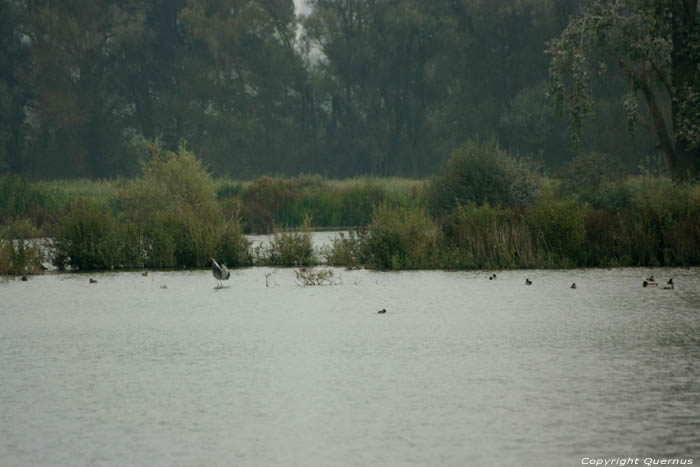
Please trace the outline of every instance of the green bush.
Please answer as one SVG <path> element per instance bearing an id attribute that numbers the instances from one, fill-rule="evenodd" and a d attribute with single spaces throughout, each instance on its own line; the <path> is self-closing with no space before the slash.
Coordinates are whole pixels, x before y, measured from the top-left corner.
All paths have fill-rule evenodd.
<path id="1" fill-rule="evenodd" d="M 119 196 L 125 208 L 124 220 L 128 224 L 133 224 L 144 237 L 145 265 L 149 267 L 201 267 L 210 264 L 211 258 L 223 254 L 230 260 L 236 259 L 236 264 L 247 264 L 248 248 L 239 232 L 240 222 L 235 211 L 228 213 L 228 219 L 224 218 L 222 205 L 218 202 L 214 184 L 199 160 L 181 142 L 177 153 L 165 151 L 155 143 L 151 145 L 151 160 L 142 165 L 143 175 L 124 187 Z"/>
<path id="2" fill-rule="evenodd" d="M 534 198 L 539 181 L 539 177 L 525 162 L 516 160 L 501 150 L 494 144 L 485 144 L 469 141 L 453 152 L 445 169 L 431 180 L 428 189 L 428 198 L 431 211 L 437 214 L 446 213 L 463 204 L 474 203 L 478 205 L 486 203 L 496 206 L 504 205 L 515 206 L 526 204 Z"/>
<path id="3" fill-rule="evenodd" d="M 366 242 L 368 262 L 377 269 L 422 269 L 439 267 L 440 263 L 438 258 L 440 234 L 438 227 L 433 220 L 424 209 L 408 209 L 404 207 L 393 207 L 386 203 L 380 203 L 374 210 Z"/>
<path id="4" fill-rule="evenodd" d="M 314 251 L 312 237 L 312 231 L 310 219 L 307 218 L 304 223 L 301 229 L 296 231 L 275 231 L 271 242 L 268 248 L 258 248 L 256 252 L 256 263 L 261 265 L 278 266 L 311 266 L 318 262 L 315 256 Z"/>
<path id="5" fill-rule="evenodd" d="M 54 250 L 53 263 L 60 269 L 64 269 L 69 266 L 73 269 L 80 270 L 109 269 L 122 265 L 122 253 L 120 249 L 120 240 L 117 230 L 117 224 L 113 216 L 103 207 L 81 199 L 74 200 L 61 216 L 56 231 L 54 242 Z"/>
<path id="6" fill-rule="evenodd" d="M 0 229 L 0 277 L 5 278 L 9 276 L 33 274 L 39 273 L 42 269 L 43 253 L 41 247 L 36 244 L 31 243 L 28 239 L 37 236 L 37 230 L 31 222 L 26 220 L 15 221 L 1 228 Z"/>
<path id="7" fill-rule="evenodd" d="M 365 230 L 350 231 L 346 234 L 341 232 L 333 239 L 331 245 L 322 249 L 322 254 L 327 265 L 336 266 L 344 266 L 351 269 L 355 269 L 360 267 L 365 264 L 367 259 L 366 255 L 367 251 L 365 244 L 367 236 Z"/>

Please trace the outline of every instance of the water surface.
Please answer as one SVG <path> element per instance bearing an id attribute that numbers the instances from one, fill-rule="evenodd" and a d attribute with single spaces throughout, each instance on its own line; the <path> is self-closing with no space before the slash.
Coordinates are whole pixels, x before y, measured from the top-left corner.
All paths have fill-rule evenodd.
<path id="1" fill-rule="evenodd" d="M 298 287 L 291 269 L 252 268 L 233 271 L 226 288 L 217 290 L 210 271 L 137 273 L 53 274 L 0 284 L 0 465 L 113 466 L 265 465 L 346 466 L 581 465 L 582 457 L 698 457 L 700 448 L 700 270 L 665 269 L 653 271 L 641 269 L 499 272 L 496 281 L 487 280 L 491 272 L 409 272 L 335 271 L 342 285 L 317 287 Z M 642 289 L 641 282 L 650 271 L 660 279 L 674 276 L 676 290 Z M 277 285 L 265 287 L 268 272 Z M 533 279 L 533 286 L 524 286 L 525 276 Z"/>

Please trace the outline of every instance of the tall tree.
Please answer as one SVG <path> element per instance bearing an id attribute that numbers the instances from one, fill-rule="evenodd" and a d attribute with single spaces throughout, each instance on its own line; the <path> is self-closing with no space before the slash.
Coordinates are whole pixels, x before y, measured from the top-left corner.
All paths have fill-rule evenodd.
<path id="1" fill-rule="evenodd" d="M 34 117 L 31 143 L 35 152 L 42 154 L 42 160 L 36 159 L 33 169 L 39 173 L 48 168 L 61 175 L 79 174 L 95 177 L 108 175 L 123 167 L 127 137 L 124 132 L 131 114 L 130 103 L 123 98 L 121 91 L 123 79 L 122 72 L 126 45 L 138 43 L 142 29 L 142 18 L 130 11 L 135 2 L 110 0 L 29 0 L 24 2 L 26 22 L 26 36 L 31 44 L 32 58 L 31 73 L 26 77 L 33 93 L 30 115 Z"/>
<path id="2" fill-rule="evenodd" d="M 0 0 L 0 171 L 22 172 L 24 168 L 22 156 L 22 128 L 25 116 L 24 109 L 28 99 L 28 90 L 22 81 L 22 73 L 27 71 L 29 46 L 22 40 L 21 30 L 22 20 L 19 7 L 16 3 L 9 0 Z"/>
<path id="3" fill-rule="evenodd" d="M 573 18 L 560 37 L 550 41 L 548 51 L 551 57 L 550 70 L 550 95 L 554 98 L 559 109 L 568 104 L 571 132 L 575 138 L 580 138 L 583 121 L 591 113 L 592 105 L 590 82 L 595 61 L 600 61 L 600 69 L 606 69 L 606 61 L 614 63 L 628 82 L 628 94 L 625 104 L 630 129 L 634 128 L 635 120 L 652 131 L 655 135 L 670 173 L 675 180 L 683 180 L 697 176 L 700 172 L 700 14 L 700 2 L 696 0 L 591 0 L 583 13 Z M 647 104 L 649 119 L 645 118 L 636 105 L 639 93 Z M 670 102 L 670 115 L 666 108 Z"/>

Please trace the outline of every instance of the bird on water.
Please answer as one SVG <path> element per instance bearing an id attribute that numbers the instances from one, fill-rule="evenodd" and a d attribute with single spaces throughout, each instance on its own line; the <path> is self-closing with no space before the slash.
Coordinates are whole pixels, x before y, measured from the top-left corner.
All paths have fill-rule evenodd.
<path id="1" fill-rule="evenodd" d="M 213 275 L 218 282 L 217 288 L 223 288 L 221 281 L 229 279 L 230 275 L 229 271 L 225 265 L 219 265 L 213 257 L 212 260 L 212 271 Z"/>
<path id="2" fill-rule="evenodd" d="M 528 278 L 526 278 L 525 283 L 527 285 L 532 285 L 532 281 Z"/>

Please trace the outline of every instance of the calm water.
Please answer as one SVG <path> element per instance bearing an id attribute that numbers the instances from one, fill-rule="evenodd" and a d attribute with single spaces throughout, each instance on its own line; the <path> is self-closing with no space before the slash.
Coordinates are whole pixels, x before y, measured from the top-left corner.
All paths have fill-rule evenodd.
<path id="1" fill-rule="evenodd" d="M 484 466 L 495 465 L 580 466 L 582 457 L 663 457 L 700 459 L 700 270 L 660 270 L 522 271 L 500 272 L 496 281 L 488 281 L 489 273 L 336 271 L 344 283 L 336 286 L 302 287 L 295 284 L 293 270 L 257 268 L 233 271 L 226 288 L 217 290 L 210 272 L 151 272 L 147 278 L 135 272 L 47 275 L 0 285 L 0 466 L 197 466 L 226 465 L 261 466 Z M 652 271 L 660 280 L 673 276 L 677 286 L 673 291 L 640 288 L 643 278 Z M 264 274 L 272 272 L 277 286 L 266 288 Z M 525 277 L 530 277 L 535 285 L 524 286 Z"/>

